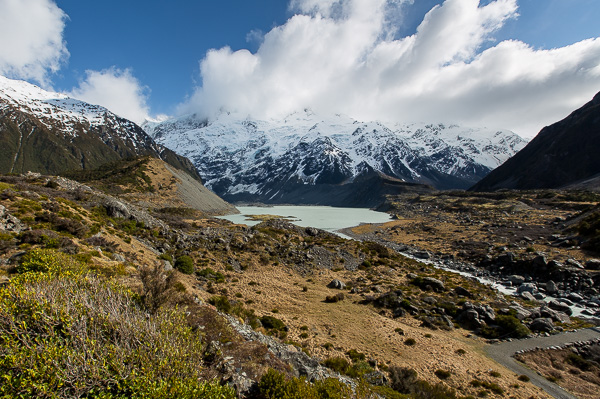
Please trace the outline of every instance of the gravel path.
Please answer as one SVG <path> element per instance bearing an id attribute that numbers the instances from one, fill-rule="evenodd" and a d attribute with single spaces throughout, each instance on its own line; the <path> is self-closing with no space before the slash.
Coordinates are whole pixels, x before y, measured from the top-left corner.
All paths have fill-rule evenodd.
<path id="1" fill-rule="evenodd" d="M 545 349 L 554 346 L 561 346 L 570 342 L 577 342 L 588 341 L 600 338 L 600 328 L 592 328 L 590 329 L 584 329 L 573 332 L 568 332 L 547 337 L 540 337 L 518 340 L 496 344 L 489 345 L 485 347 L 486 353 L 494 360 L 518 374 L 523 374 L 528 376 L 534 384 L 544 389 L 547 393 L 555 398 L 564 399 L 578 399 L 560 387 L 544 378 L 515 360 L 512 356 L 518 351 L 537 348 Z"/>

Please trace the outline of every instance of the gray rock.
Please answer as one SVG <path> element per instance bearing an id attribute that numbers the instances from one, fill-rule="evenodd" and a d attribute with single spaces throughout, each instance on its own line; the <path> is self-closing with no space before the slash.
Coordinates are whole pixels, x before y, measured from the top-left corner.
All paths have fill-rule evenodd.
<path id="1" fill-rule="evenodd" d="M 542 306 L 539 310 L 539 317 L 550 318 L 554 321 L 557 322 L 568 324 L 570 324 L 571 321 L 569 316 L 565 313 L 560 311 L 554 310 L 546 306 Z"/>
<path id="2" fill-rule="evenodd" d="M 531 312 L 524 308 L 519 305 L 514 305 L 509 308 L 511 309 L 515 311 L 516 311 L 516 317 L 521 321 L 529 317 L 530 317 Z"/>
<path id="3" fill-rule="evenodd" d="M 537 318 L 532 321 L 529 325 L 530 330 L 534 331 L 535 332 L 550 332 L 554 329 L 554 325 L 551 318 Z"/>
<path id="4" fill-rule="evenodd" d="M 512 275 L 508 277 L 508 281 L 515 285 L 520 285 L 524 283 L 525 282 L 525 278 L 523 276 L 517 275 Z"/>
<path id="5" fill-rule="evenodd" d="M 117 200 L 113 198 L 107 198 L 109 197 L 103 199 L 102 204 L 106 210 L 109 217 L 117 217 L 121 218 L 130 219 L 131 213 L 128 208 L 124 203 Z"/>
<path id="6" fill-rule="evenodd" d="M 476 307 L 476 309 L 479 315 L 479 318 L 483 320 L 487 323 L 491 323 L 495 320 L 496 316 L 494 311 L 492 307 L 488 305 L 484 305 Z"/>
<path id="7" fill-rule="evenodd" d="M 580 269 L 584 269 L 584 266 L 580 263 L 577 261 L 573 259 L 568 259 L 566 262 L 567 265 Z"/>
<path id="8" fill-rule="evenodd" d="M 579 294 L 573 292 L 568 294 L 568 299 L 575 302 L 579 302 L 583 301 L 583 297 Z"/>
<path id="9" fill-rule="evenodd" d="M 521 298 L 526 299 L 524 300 L 535 302 L 536 300 L 536 299 L 531 292 L 527 291 L 525 291 L 520 293 Z"/>
<path id="10" fill-rule="evenodd" d="M 551 280 L 549 280 L 546 284 L 546 292 L 551 295 L 555 294 L 558 292 L 558 288 L 555 282 Z"/>
<path id="11" fill-rule="evenodd" d="M 163 268 L 165 272 L 168 272 L 174 269 L 173 268 L 172 263 L 167 260 L 162 260 L 162 262 Z"/>
<path id="12" fill-rule="evenodd" d="M 363 375 L 364 380 L 370 384 L 373 385 L 379 386 L 383 386 L 387 385 L 388 381 L 387 377 L 380 371 L 376 370 L 374 371 Z"/>
<path id="13" fill-rule="evenodd" d="M 591 259 L 587 261 L 585 265 L 585 268 L 591 270 L 600 270 L 600 260 L 598 259 Z"/>
<path id="14" fill-rule="evenodd" d="M 556 260 L 551 260 L 553 261 L 548 262 L 548 267 L 551 269 L 559 269 L 563 268 L 563 264 Z"/>
<path id="15" fill-rule="evenodd" d="M 430 252 L 426 251 L 418 251 L 413 254 L 416 258 L 421 259 L 430 259 L 432 256 Z"/>
<path id="16" fill-rule="evenodd" d="M 459 286 L 454 289 L 454 291 L 457 295 L 466 297 L 470 298 L 472 297 L 472 293 L 466 289 L 462 287 Z"/>
<path id="17" fill-rule="evenodd" d="M 542 268 L 540 269 L 546 268 L 548 264 L 547 261 L 546 257 L 542 255 L 539 255 L 532 260 L 532 265 L 537 268 Z"/>
<path id="18" fill-rule="evenodd" d="M 327 285 L 328 288 L 333 288 L 337 290 L 344 290 L 342 289 L 346 288 L 346 284 L 337 279 L 334 279 L 328 284 Z"/>
<path id="19" fill-rule="evenodd" d="M 0 205 L 0 231 L 8 231 L 18 233 L 30 229 L 16 217 L 10 214 L 6 208 L 2 205 Z"/>
<path id="20" fill-rule="evenodd" d="M 548 306 L 552 309 L 557 310 L 561 312 L 563 312 L 570 316 L 573 312 L 571 308 L 566 304 L 565 303 L 554 300 L 553 300 L 548 303 Z"/>
<path id="21" fill-rule="evenodd" d="M 532 295 L 535 299 L 540 301 L 545 299 L 546 297 L 547 296 L 539 292 L 536 293 Z"/>
<path id="22" fill-rule="evenodd" d="M 521 294 L 524 292 L 528 292 L 532 294 L 536 292 L 537 292 L 537 287 L 532 283 L 523 283 L 525 284 L 521 284 L 517 289 L 517 293 L 520 294 Z"/>
<path id="23" fill-rule="evenodd" d="M 426 286 L 431 286 L 433 290 L 438 291 L 444 291 L 445 287 L 443 282 L 435 278 L 429 277 L 424 277 L 423 280 L 423 285 Z"/>
<path id="24" fill-rule="evenodd" d="M 480 328 L 485 324 L 479 319 L 479 314 L 476 309 L 471 308 L 467 308 L 460 313 L 457 318 L 460 323 L 463 323 L 473 328 Z"/>
<path id="25" fill-rule="evenodd" d="M 500 264 L 508 265 L 513 263 L 516 261 L 516 257 L 514 253 L 512 252 L 506 252 L 506 253 L 497 257 L 497 262 Z"/>
<path id="26" fill-rule="evenodd" d="M 126 258 L 121 254 L 117 253 L 114 253 L 113 256 L 113 260 L 117 261 L 118 262 L 122 262 L 120 263 L 126 262 Z"/>
<path id="27" fill-rule="evenodd" d="M 436 298 L 430 296 L 422 299 L 425 303 L 432 305 L 436 304 L 437 302 Z"/>

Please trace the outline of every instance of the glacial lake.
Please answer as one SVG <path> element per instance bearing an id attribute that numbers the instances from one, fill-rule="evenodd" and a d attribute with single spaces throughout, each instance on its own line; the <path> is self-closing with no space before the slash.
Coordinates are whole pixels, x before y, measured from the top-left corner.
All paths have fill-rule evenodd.
<path id="1" fill-rule="evenodd" d="M 273 215 L 280 216 L 287 219 L 294 224 L 303 227 L 313 227 L 331 232 L 347 238 L 347 237 L 337 232 L 337 230 L 360 225 L 366 223 L 384 223 L 392 220 L 389 214 L 364 208 L 350 208 L 319 206 L 276 206 L 268 207 L 238 206 L 240 214 L 230 215 L 219 217 L 225 219 L 237 224 L 244 224 L 250 226 L 260 223 L 260 221 L 248 219 L 246 215 Z"/>

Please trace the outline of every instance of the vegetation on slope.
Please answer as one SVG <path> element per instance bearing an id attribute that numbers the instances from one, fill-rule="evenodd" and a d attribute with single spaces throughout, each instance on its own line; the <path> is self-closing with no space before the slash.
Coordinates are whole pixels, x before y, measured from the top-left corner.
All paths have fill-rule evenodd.
<path id="1" fill-rule="evenodd" d="M 390 381 L 396 363 L 414 362 L 415 353 L 423 353 L 423 340 L 434 340 L 436 318 L 445 310 L 449 317 L 462 300 L 453 290 L 462 285 L 472 294 L 471 302 L 489 302 L 495 298 L 488 288 L 408 259 L 376 243 L 350 241 L 313 229 L 295 227 L 280 221 L 271 221 L 250 229 L 210 219 L 192 220 L 186 210 L 169 209 L 168 226 L 147 215 L 142 219 L 133 210 L 123 213 L 98 193 L 79 190 L 76 184 L 63 186 L 45 177 L 6 176 L 0 184 L 0 197 L 3 206 L 29 229 L 0 232 L 0 257 L 6 261 L 0 269 L 2 317 L 8 324 L 2 332 L 3 373 L 15 380 L 5 388 L 8 396 L 45 396 L 70 397 L 76 396 L 99 397 L 195 397 L 190 388 L 229 396 L 230 391 L 211 381 L 215 378 L 240 388 L 238 377 L 253 383 L 246 397 L 275 397 L 272 392 L 280 392 L 283 397 L 348 397 L 338 379 L 310 383 L 296 376 L 301 367 L 285 364 L 262 343 L 269 337 L 247 342 L 207 303 L 257 331 L 286 341 L 280 347 L 299 354 L 314 353 L 335 369 L 337 363 L 326 359 L 342 358 L 349 364 L 339 371 L 365 381 L 356 381 L 355 397 L 368 397 L 375 391 L 383 397 L 448 398 L 475 393 L 454 369 L 448 378 L 437 383 L 440 367 L 430 355 L 433 369 L 420 368 L 404 385 Z M 346 317 L 348 310 L 395 327 L 380 330 L 384 335 L 399 336 L 397 325 L 402 325 L 413 344 L 402 355 L 390 354 L 394 363 L 383 359 L 377 348 L 357 347 L 339 332 L 316 331 L 323 321 L 297 319 L 306 315 L 272 304 L 275 295 L 279 304 L 296 301 L 308 311 L 318 307 L 330 317 Z M 417 307 L 421 314 L 396 316 L 385 297 L 392 291 L 406 308 Z M 447 289 L 440 292 L 412 284 L 416 277 L 443 279 Z M 347 282 L 347 287 L 340 292 L 325 287 L 333 274 Z M 273 278 L 290 281 L 288 291 L 277 291 Z M 325 303 L 326 296 L 343 292 L 343 299 L 336 303 Z M 456 355 L 453 349 L 449 354 L 461 362 L 464 355 Z M 173 228 L 185 218 L 185 229 Z M 427 324 L 423 338 L 419 323 Z"/>
<path id="2" fill-rule="evenodd" d="M 160 308 L 153 312 L 143 306 L 139 296 L 115 283 L 85 271 L 84 267 L 70 256 L 51 250 L 34 250 L 25 257 L 18 270 L 21 274 L 0 290 L 0 373 L 3 379 L 0 389 L 0 396 L 14 397 L 185 398 L 234 398 L 233 389 L 204 381 L 201 374 L 204 355 L 204 345 L 201 333 L 187 324 L 184 312 L 176 308 Z"/>

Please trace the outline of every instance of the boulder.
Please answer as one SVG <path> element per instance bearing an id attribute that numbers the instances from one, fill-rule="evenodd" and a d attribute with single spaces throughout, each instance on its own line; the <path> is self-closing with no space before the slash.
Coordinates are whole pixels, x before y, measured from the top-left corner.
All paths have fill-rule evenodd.
<path id="1" fill-rule="evenodd" d="M 479 313 L 474 309 L 465 309 L 459 314 L 457 318 L 459 322 L 463 323 L 473 328 L 481 328 L 484 324 L 479 318 Z"/>
<path id="2" fill-rule="evenodd" d="M 0 231 L 8 231 L 12 232 L 19 233 L 28 229 L 29 228 L 16 217 L 10 214 L 6 208 L 2 205 L 0 205 Z"/>
<path id="3" fill-rule="evenodd" d="M 459 286 L 454 289 L 455 294 L 466 297 L 470 298 L 473 296 L 471 292 L 464 288 Z"/>
<path id="4" fill-rule="evenodd" d="M 573 259 L 568 259 L 566 262 L 567 265 L 574 267 L 578 269 L 584 269 L 584 266 L 579 262 Z"/>
<path id="5" fill-rule="evenodd" d="M 346 284 L 341 281 L 337 279 L 333 279 L 327 286 L 328 288 L 337 289 L 338 289 L 342 290 L 346 288 Z"/>
<path id="6" fill-rule="evenodd" d="M 531 292 L 527 291 L 525 291 L 520 293 L 521 298 L 522 298 L 525 300 L 535 302 L 536 300 L 536 299 Z"/>
<path id="7" fill-rule="evenodd" d="M 118 253 L 114 253 L 113 256 L 113 260 L 117 261 L 118 262 L 122 262 L 120 263 L 126 262 L 126 259 L 122 254 Z"/>
<path id="8" fill-rule="evenodd" d="M 412 254 L 418 259 L 422 259 L 426 260 L 431 258 L 432 256 L 430 252 L 426 251 L 419 251 Z"/>
<path id="9" fill-rule="evenodd" d="M 542 306 L 537 313 L 539 314 L 539 317 L 547 318 L 551 318 L 553 321 L 568 324 L 571 322 L 570 317 L 566 313 L 554 310 L 546 306 Z"/>
<path id="10" fill-rule="evenodd" d="M 546 284 L 546 292 L 551 295 L 553 295 L 557 293 L 558 292 L 558 288 L 555 282 L 551 280 L 549 280 Z"/>
<path id="11" fill-rule="evenodd" d="M 173 270 L 173 265 L 167 260 L 162 260 L 162 262 L 163 268 L 165 272 L 168 272 Z"/>
<path id="12" fill-rule="evenodd" d="M 585 268 L 591 270 L 600 270 L 600 260 L 598 259 L 591 259 L 587 261 L 585 265 Z"/>
<path id="13" fill-rule="evenodd" d="M 532 265 L 537 268 L 543 269 L 546 268 L 548 264 L 547 261 L 546 257 L 542 255 L 539 255 L 532 260 Z"/>
<path id="14" fill-rule="evenodd" d="M 128 207 L 123 203 L 115 199 L 107 197 L 103 199 L 102 204 L 106 210 L 108 217 L 116 217 L 128 219 L 131 217 L 131 213 Z"/>
<path id="15" fill-rule="evenodd" d="M 518 286 L 524 283 L 525 282 L 525 278 L 523 276 L 517 275 L 512 275 L 508 277 L 508 281 L 510 281 L 513 285 L 517 285 Z"/>
<path id="16" fill-rule="evenodd" d="M 509 265 L 515 262 L 516 261 L 516 257 L 514 253 L 512 252 L 508 252 L 504 254 L 497 257 L 497 263 L 504 265 Z"/>
<path id="17" fill-rule="evenodd" d="M 569 293 L 567 297 L 568 297 L 568 299 L 574 302 L 579 302 L 583 301 L 583 297 L 580 294 L 572 292 L 573 293 Z"/>
<path id="18" fill-rule="evenodd" d="M 384 375 L 381 371 L 375 370 L 375 371 L 365 374 L 364 374 L 362 378 L 367 382 L 372 385 L 379 386 L 384 386 L 388 384 L 388 380 L 385 374 Z"/>
<path id="19" fill-rule="evenodd" d="M 523 283 L 525 284 L 521 284 L 517 289 L 517 293 L 520 294 L 521 294 L 524 292 L 528 292 L 532 294 L 536 292 L 537 292 L 537 288 L 535 284 L 531 283 Z"/>
<path id="20" fill-rule="evenodd" d="M 551 318 L 535 318 L 529 325 L 530 330 L 536 332 L 550 332 L 554 329 L 554 325 Z"/>
<path id="21" fill-rule="evenodd" d="M 382 307 L 390 309 L 394 309 L 401 306 L 402 302 L 401 295 L 402 297 L 402 293 L 399 289 L 398 291 L 391 291 L 387 293 L 381 295 L 374 300 L 375 306 Z"/>
<path id="22" fill-rule="evenodd" d="M 515 311 L 516 313 L 516 317 L 521 321 L 529 317 L 530 317 L 531 313 L 530 311 L 526 309 L 519 305 L 512 305 L 514 306 L 510 306 L 510 309 Z"/>
<path id="23" fill-rule="evenodd" d="M 443 282 L 435 278 L 429 277 L 425 277 L 421 280 L 423 280 L 423 285 L 424 287 L 429 286 L 435 291 L 444 291 L 445 287 Z"/>
<path id="24" fill-rule="evenodd" d="M 548 303 L 548 306 L 552 309 L 557 310 L 561 312 L 563 312 L 570 316 L 573 312 L 571 308 L 566 304 L 565 303 L 554 300 L 553 300 Z"/>

